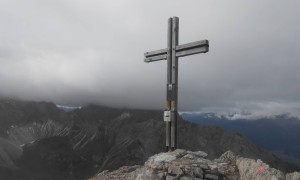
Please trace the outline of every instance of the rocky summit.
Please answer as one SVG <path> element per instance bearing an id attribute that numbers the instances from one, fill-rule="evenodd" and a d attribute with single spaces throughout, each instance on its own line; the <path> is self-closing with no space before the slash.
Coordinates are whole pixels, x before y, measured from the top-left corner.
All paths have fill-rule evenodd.
<path id="1" fill-rule="evenodd" d="M 219 158 L 212 160 L 207 159 L 207 153 L 200 151 L 194 152 L 182 149 L 178 149 L 172 152 L 160 153 L 152 156 L 145 162 L 144 166 L 126 166 L 114 171 L 110 171 L 106 170 L 100 173 L 95 177 L 89 180 L 168 180 L 286 180 L 300 180 L 300 173 L 298 172 L 289 173 L 285 174 L 279 170 L 273 168 L 259 159 L 254 159 L 246 158 L 235 155 L 232 151 L 228 151 L 222 154 Z"/>

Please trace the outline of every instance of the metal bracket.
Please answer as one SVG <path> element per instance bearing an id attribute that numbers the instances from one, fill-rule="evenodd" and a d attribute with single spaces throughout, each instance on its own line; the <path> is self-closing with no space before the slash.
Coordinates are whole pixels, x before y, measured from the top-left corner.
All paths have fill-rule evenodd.
<path id="1" fill-rule="evenodd" d="M 176 99 L 176 89 L 175 84 L 167 84 L 167 101 L 171 101 Z"/>

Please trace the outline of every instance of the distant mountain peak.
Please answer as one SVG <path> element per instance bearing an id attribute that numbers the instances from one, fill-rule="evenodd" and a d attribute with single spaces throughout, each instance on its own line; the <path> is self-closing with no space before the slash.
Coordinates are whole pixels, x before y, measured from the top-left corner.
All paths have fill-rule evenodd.
<path id="1" fill-rule="evenodd" d="M 238 120 L 250 120 L 269 119 L 276 119 L 280 118 L 284 119 L 291 118 L 299 119 L 300 121 L 300 117 L 296 116 L 292 113 L 288 112 L 275 114 L 259 114 L 247 112 L 226 112 L 228 113 L 222 112 L 223 113 L 217 112 L 183 112 L 179 114 L 181 114 L 185 116 L 201 116 L 201 118 L 205 118 L 210 119 L 212 118 L 217 119 Z"/>

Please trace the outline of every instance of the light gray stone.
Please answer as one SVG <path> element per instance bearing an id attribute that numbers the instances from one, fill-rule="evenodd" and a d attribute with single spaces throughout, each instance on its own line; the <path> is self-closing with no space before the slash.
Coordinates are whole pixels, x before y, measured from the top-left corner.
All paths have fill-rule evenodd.
<path id="1" fill-rule="evenodd" d="M 173 176 L 168 176 L 170 175 L 166 176 L 166 180 L 176 180 L 179 179 Z"/>
<path id="2" fill-rule="evenodd" d="M 170 153 L 171 154 L 175 156 L 177 157 L 175 158 L 179 158 L 182 157 L 187 154 L 187 151 L 183 149 L 176 149 L 176 150 Z"/>
<path id="3" fill-rule="evenodd" d="M 192 175 L 191 170 L 192 172 L 192 167 L 187 165 L 182 165 L 184 166 L 181 166 L 182 171 L 183 169 L 184 174 L 188 175 Z"/>
<path id="4" fill-rule="evenodd" d="M 148 159 L 149 160 L 145 162 L 145 166 L 152 169 L 159 170 L 164 170 L 166 167 L 166 163 L 169 162 L 170 162 L 176 159 L 176 156 L 173 155 L 169 153 L 160 153 L 158 154 L 153 156 Z"/>
<path id="5" fill-rule="evenodd" d="M 183 173 L 182 169 L 178 166 L 169 166 L 168 171 L 169 174 L 176 174 L 178 177 L 178 175 L 182 175 Z"/>
<path id="6" fill-rule="evenodd" d="M 160 153 L 160 154 L 153 156 L 153 160 L 156 162 L 168 162 L 172 161 L 176 159 L 176 156 L 173 155 L 169 153 Z"/>
<path id="7" fill-rule="evenodd" d="M 199 167 L 201 167 L 201 168 L 206 170 L 209 169 L 208 165 L 206 164 L 200 164 Z"/>
<path id="8" fill-rule="evenodd" d="M 179 179 L 182 180 L 204 180 L 201 178 L 191 177 L 187 176 L 183 176 Z"/>
<path id="9" fill-rule="evenodd" d="M 205 178 L 208 178 L 214 180 L 219 180 L 219 177 L 217 175 L 211 174 L 205 174 Z"/>
<path id="10" fill-rule="evenodd" d="M 300 172 L 292 172 L 294 173 L 290 173 L 286 174 L 286 180 L 300 180 Z"/>
<path id="11" fill-rule="evenodd" d="M 204 158 L 207 157 L 208 154 L 202 151 L 198 151 L 191 153 L 196 156 Z"/>
<path id="12" fill-rule="evenodd" d="M 194 159 L 195 157 L 195 155 L 191 154 L 187 154 L 183 157 L 189 159 Z"/>
<path id="13" fill-rule="evenodd" d="M 203 170 L 201 168 L 197 167 L 195 167 L 194 169 L 193 167 L 193 172 L 196 177 L 203 177 Z"/>
<path id="14" fill-rule="evenodd" d="M 222 162 L 227 162 L 236 161 L 236 158 L 239 156 L 237 156 L 231 151 L 227 151 L 221 155 L 218 159 L 219 160 Z"/>
<path id="15" fill-rule="evenodd" d="M 212 170 L 216 170 L 218 166 L 216 165 L 218 164 L 208 164 L 209 169 Z"/>
<path id="16" fill-rule="evenodd" d="M 284 174 L 280 171 L 269 167 L 261 161 L 256 161 L 252 159 L 244 158 L 237 158 L 236 163 L 239 171 L 240 177 L 240 178 L 246 180 L 253 180 L 251 179 L 259 180 L 263 180 L 267 179 L 274 180 L 284 180 L 285 178 Z M 258 170 L 258 169 L 261 165 L 262 166 L 266 167 L 263 173 L 259 173 Z"/>

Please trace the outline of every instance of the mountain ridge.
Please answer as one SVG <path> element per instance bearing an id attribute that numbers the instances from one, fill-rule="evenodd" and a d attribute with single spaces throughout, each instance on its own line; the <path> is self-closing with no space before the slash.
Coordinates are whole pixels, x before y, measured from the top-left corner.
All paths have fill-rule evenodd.
<path id="1" fill-rule="evenodd" d="M 267 118 L 263 118 L 255 120 L 247 120 L 243 119 L 231 120 L 228 119 L 224 116 L 219 116 L 214 113 L 205 113 L 201 114 L 182 114 L 184 119 L 201 125 L 207 125 L 218 126 L 223 128 L 228 131 L 233 132 L 237 132 L 245 134 L 248 138 L 258 146 L 270 151 L 289 161 L 296 163 L 300 166 L 300 141 L 298 137 L 298 132 L 300 128 L 300 120 L 294 117 L 291 117 L 286 114 L 276 116 Z"/>
<path id="2" fill-rule="evenodd" d="M 156 110 L 146 110 L 122 109 L 112 108 L 94 105 L 88 105 L 70 112 L 65 112 L 59 109 L 52 103 L 35 103 L 31 102 L 29 107 L 31 107 L 30 115 L 22 113 L 25 120 L 20 115 L 7 125 L 8 129 L 2 131 L 3 137 L 18 145 L 32 143 L 32 145 L 27 147 L 26 153 L 24 153 L 24 148 L 20 159 L 27 159 L 41 157 L 41 159 L 37 159 L 32 166 L 47 169 L 44 164 L 53 164 L 53 162 L 60 162 L 69 165 L 60 167 L 74 167 L 68 170 L 70 174 L 63 174 L 61 169 L 54 168 L 56 173 L 66 176 L 70 179 L 74 178 L 81 179 L 91 176 L 97 171 L 108 170 L 115 170 L 125 165 L 131 165 L 142 164 L 149 157 L 160 152 L 164 151 L 165 124 L 163 120 L 163 112 Z M 227 132 L 217 127 L 211 127 L 201 126 L 181 120 L 178 123 L 179 132 L 178 143 L 180 148 L 188 149 L 193 151 L 202 150 L 209 153 L 208 158 L 216 158 L 229 149 L 238 154 L 251 158 L 260 158 L 277 168 L 285 172 L 296 170 L 296 166 L 282 161 L 273 155 L 257 147 L 241 134 Z M 17 111 L 26 113 L 28 106 L 25 102 L 15 102 L 14 108 L 9 112 L 4 113 L 6 116 Z M 44 149 L 43 145 L 43 141 L 48 141 L 49 137 L 54 144 L 48 148 L 46 152 L 35 151 L 38 149 Z M 65 140 L 71 145 L 63 150 L 58 148 L 59 142 Z M 49 172 L 35 177 L 49 178 Z M 66 151 L 75 156 L 66 156 Z M 66 138 L 63 140 L 53 137 L 59 137 Z M 47 110 L 47 106 L 49 106 L 49 112 L 43 112 Z M 8 122 L 1 119 L 1 123 Z M 33 112 L 37 111 L 36 116 Z M 24 165 L 28 162 L 22 162 Z M 45 162 L 40 165 L 39 162 Z"/>

